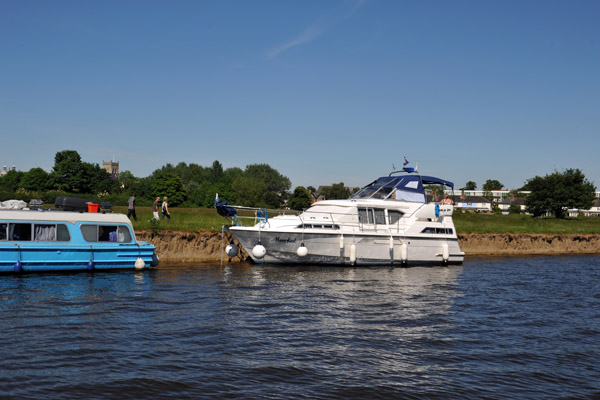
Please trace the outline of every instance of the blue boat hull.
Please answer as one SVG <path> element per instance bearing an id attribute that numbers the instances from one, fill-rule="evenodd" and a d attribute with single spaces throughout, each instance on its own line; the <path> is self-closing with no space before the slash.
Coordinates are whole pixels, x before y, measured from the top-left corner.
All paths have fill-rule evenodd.
<path id="1" fill-rule="evenodd" d="M 0 244 L 0 273 L 29 272 L 59 271 L 96 270 L 121 269 L 136 269 L 136 262 L 140 257 L 144 264 L 143 268 L 158 265 L 158 260 L 154 254 L 154 246 L 144 242 L 133 244 L 111 244 L 77 245 L 38 243 L 17 244 L 13 242 Z"/>

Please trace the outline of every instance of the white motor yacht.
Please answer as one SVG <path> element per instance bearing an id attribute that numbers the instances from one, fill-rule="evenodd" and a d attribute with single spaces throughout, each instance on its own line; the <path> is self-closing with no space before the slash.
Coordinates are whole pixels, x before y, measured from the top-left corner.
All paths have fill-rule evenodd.
<path id="1" fill-rule="evenodd" d="M 260 263 L 293 264 L 360 265 L 420 265 L 433 264 L 440 265 L 463 263 L 464 253 L 460 250 L 452 217 L 454 209 L 453 204 L 438 204 L 427 200 L 425 185 L 441 185 L 453 189 L 453 183 L 439 178 L 420 175 L 410 167 L 379 178 L 361 189 L 348 199 L 317 201 L 299 215 L 282 215 L 271 218 L 264 212 L 259 215 L 258 222 L 253 226 L 229 226 L 229 230 L 254 261 Z M 236 207 L 223 202 L 216 205 L 220 215 L 234 216 Z M 233 244 L 226 249 L 229 256 L 237 249 Z"/>

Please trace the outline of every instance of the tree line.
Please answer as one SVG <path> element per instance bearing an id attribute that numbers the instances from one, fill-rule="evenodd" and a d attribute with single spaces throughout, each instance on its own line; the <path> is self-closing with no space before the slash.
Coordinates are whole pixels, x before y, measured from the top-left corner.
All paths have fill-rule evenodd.
<path id="1" fill-rule="evenodd" d="M 313 187 L 298 186 L 290 193 L 291 181 L 267 164 L 252 164 L 243 169 L 236 167 L 225 169 L 219 161 L 214 161 L 211 166 L 206 167 L 193 163 L 166 164 L 145 178 L 136 177 L 129 171 L 123 171 L 117 176 L 112 176 L 97 164 L 84 162 L 76 150 L 65 150 L 55 153 L 53 170 L 49 173 L 41 168 L 33 168 L 26 172 L 12 170 L 0 179 L 0 199 L 18 198 L 27 201 L 37 197 L 47 202 L 54 202 L 55 198 L 62 195 L 72 195 L 125 205 L 129 196 L 135 192 L 138 205 L 151 205 L 155 197 L 169 197 L 170 205 L 188 207 L 214 207 L 216 193 L 229 203 L 255 207 L 278 208 L 285 206 L 299 210 L 307 208 L 315 198 L 317 190 Z M 567 208 L 589 209 L 593 203 L 596 188 L 579 169 L 568 169 L 563 172 L 556 171 L 543 177 L 537 176 L 528 180 L 520 190 L 532 191 L 526 200 L 527 209 L 536 217 L 550 212 L 558 218 L 564 217 Z M 348 198 L 352 192 L 341 182 L 320 188 L 320 195 L 328 199 Z M 489 180 L 484 184 L 483 191 L 500 190 L 503 186 L 498 180 Z M 471 190 L 477 189 L 474 181 L 468 181 L 464 189 Z"/>

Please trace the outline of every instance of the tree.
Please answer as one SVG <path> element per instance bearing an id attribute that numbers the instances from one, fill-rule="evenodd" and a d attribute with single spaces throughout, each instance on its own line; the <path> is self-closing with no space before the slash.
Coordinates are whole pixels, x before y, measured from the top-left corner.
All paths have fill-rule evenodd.
<path id="1" fill-rule="evenodd" d="M 14 192 L 20 187 L 20 182 L 24 174 L 22 171 L 9 170 L 6 175 L 0 178 L 0 187 L 6 190 Z"/>
<path id="2" fill-rule="evenodd" d="M 122 192 L 124 191 L 128 191 L 140 180 L 135 177 L 131 171 L 126 170 L 121 172 L 120 173 L 117 182 L 118 190 Z M 135 193 L 138 193 L 137 189 Z"/>
<path id="3" fill-rule="evenodd" d="M 176 206 L 184 202 L 187 196 L 182 183 L 181 178 L 172 172 L 159 172 L 154 178 L 152 182 L 152 189 L 151 189 L 153 197 L 159 197 L 163 198 L 165 195 L 169 200 L 169 205 Z"/>
<path id="4" fill-rule="evenodd" d="M 289 208 L 296 210 L 302 210 L 307 208 L 311 205 L 312 197 L 309 191 L 305 187 L 301 186 L 297 186 L 294 191 L 289 200 L 288 203 Z"/>
<path id="5" fill-rule="evenodd" d="M 501 190 L 504 186 L 502 183 L 497 180 L 488 179 L 483 186 L 483 190 L 487 192 L 490 191 L 497 190 Z"/>
<path id="6" fill-rule="evenodd" d="M 321 188 L 321 192 L 326 199 L 346 199 L 350 196 L 350 192 L 345 186 L 343 182 L 336 183 L 329 186 L 325 186 Z"/>
<path id="7" fill-rule="evenodd" d="M 82 167 L 84 171 L 83 178 L 82 192 L 96 194 L 105 192 L 108 193 L 112 192 L 115 187 L 118 183 L 114 180 L 108 172 L 102 168 L 97 163 L 93 164 L 94 163 L 83 162 Z"/>
<path id="8" fill-rule="evenodd" d="M 20 186 L 27 190 L 36 191 L 44 191 L 48 189 L 49 183 L 49 174 L 41 168 L 37 167 L 31 169 L 23 175 L 21 179 Z"/>
<path id="9" fill-rule="evenodd" d="M 282 206 L 289 195 L 288 191 L 291 185 L 290 179 L 282 175 L 275 169 L 266 164 L 254 164 L 247 166 L 244 172 L 244 176 L 255 183 L 261 182 L 264 186 L 264 193 L 257 197 L 261 199 L 260 203 L 265 204 L 258 207 L 273 207 L 278 208 Z M 257 193 L 254 189 L 253 193 Z"/>
<path id="10" fill-rule="evenodd" d="M 587 180 L 582 172 L 578 169 L 568 169 L 561 173 L 557 171 L 551 174 L 541 177 L 537 176 L 528 180 L 522 189 L 531 191 L 525 202 L 528 211 L 535 216 L 539 216 L 549 213 L 553 214 L 556 218 L 564 218 L 566 209 L 589 209 L 593 203 L 596 188 L 592 183 Z"/>
<path id="11" fill-rule="evenodd" d="M 467 181 L 464 188 L 466 190 L 476 190 L 477 188 L 477 186 L 476 182 L 472 181 Z"/>
<path id="12" fill-rule="evenodd" d="M 71 150 L 63 150 L 55 154 L 55 162 L 51 176 L 54 188 L 70 192 L 81 192 L 85 185 L 84 170 L 81 160 L 81 158 L 77 151 Z"/>

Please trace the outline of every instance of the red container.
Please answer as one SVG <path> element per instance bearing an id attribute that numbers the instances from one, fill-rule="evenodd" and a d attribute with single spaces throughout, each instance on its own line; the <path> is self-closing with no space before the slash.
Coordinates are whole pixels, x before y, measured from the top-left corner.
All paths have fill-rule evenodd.
<path id="1" fill-rule="evenodd" d="M 88 208 L 88 212 L 93 213 L 98 213 L 99 209 L 99 204 L 89 203 L 87 204 Z"/>

